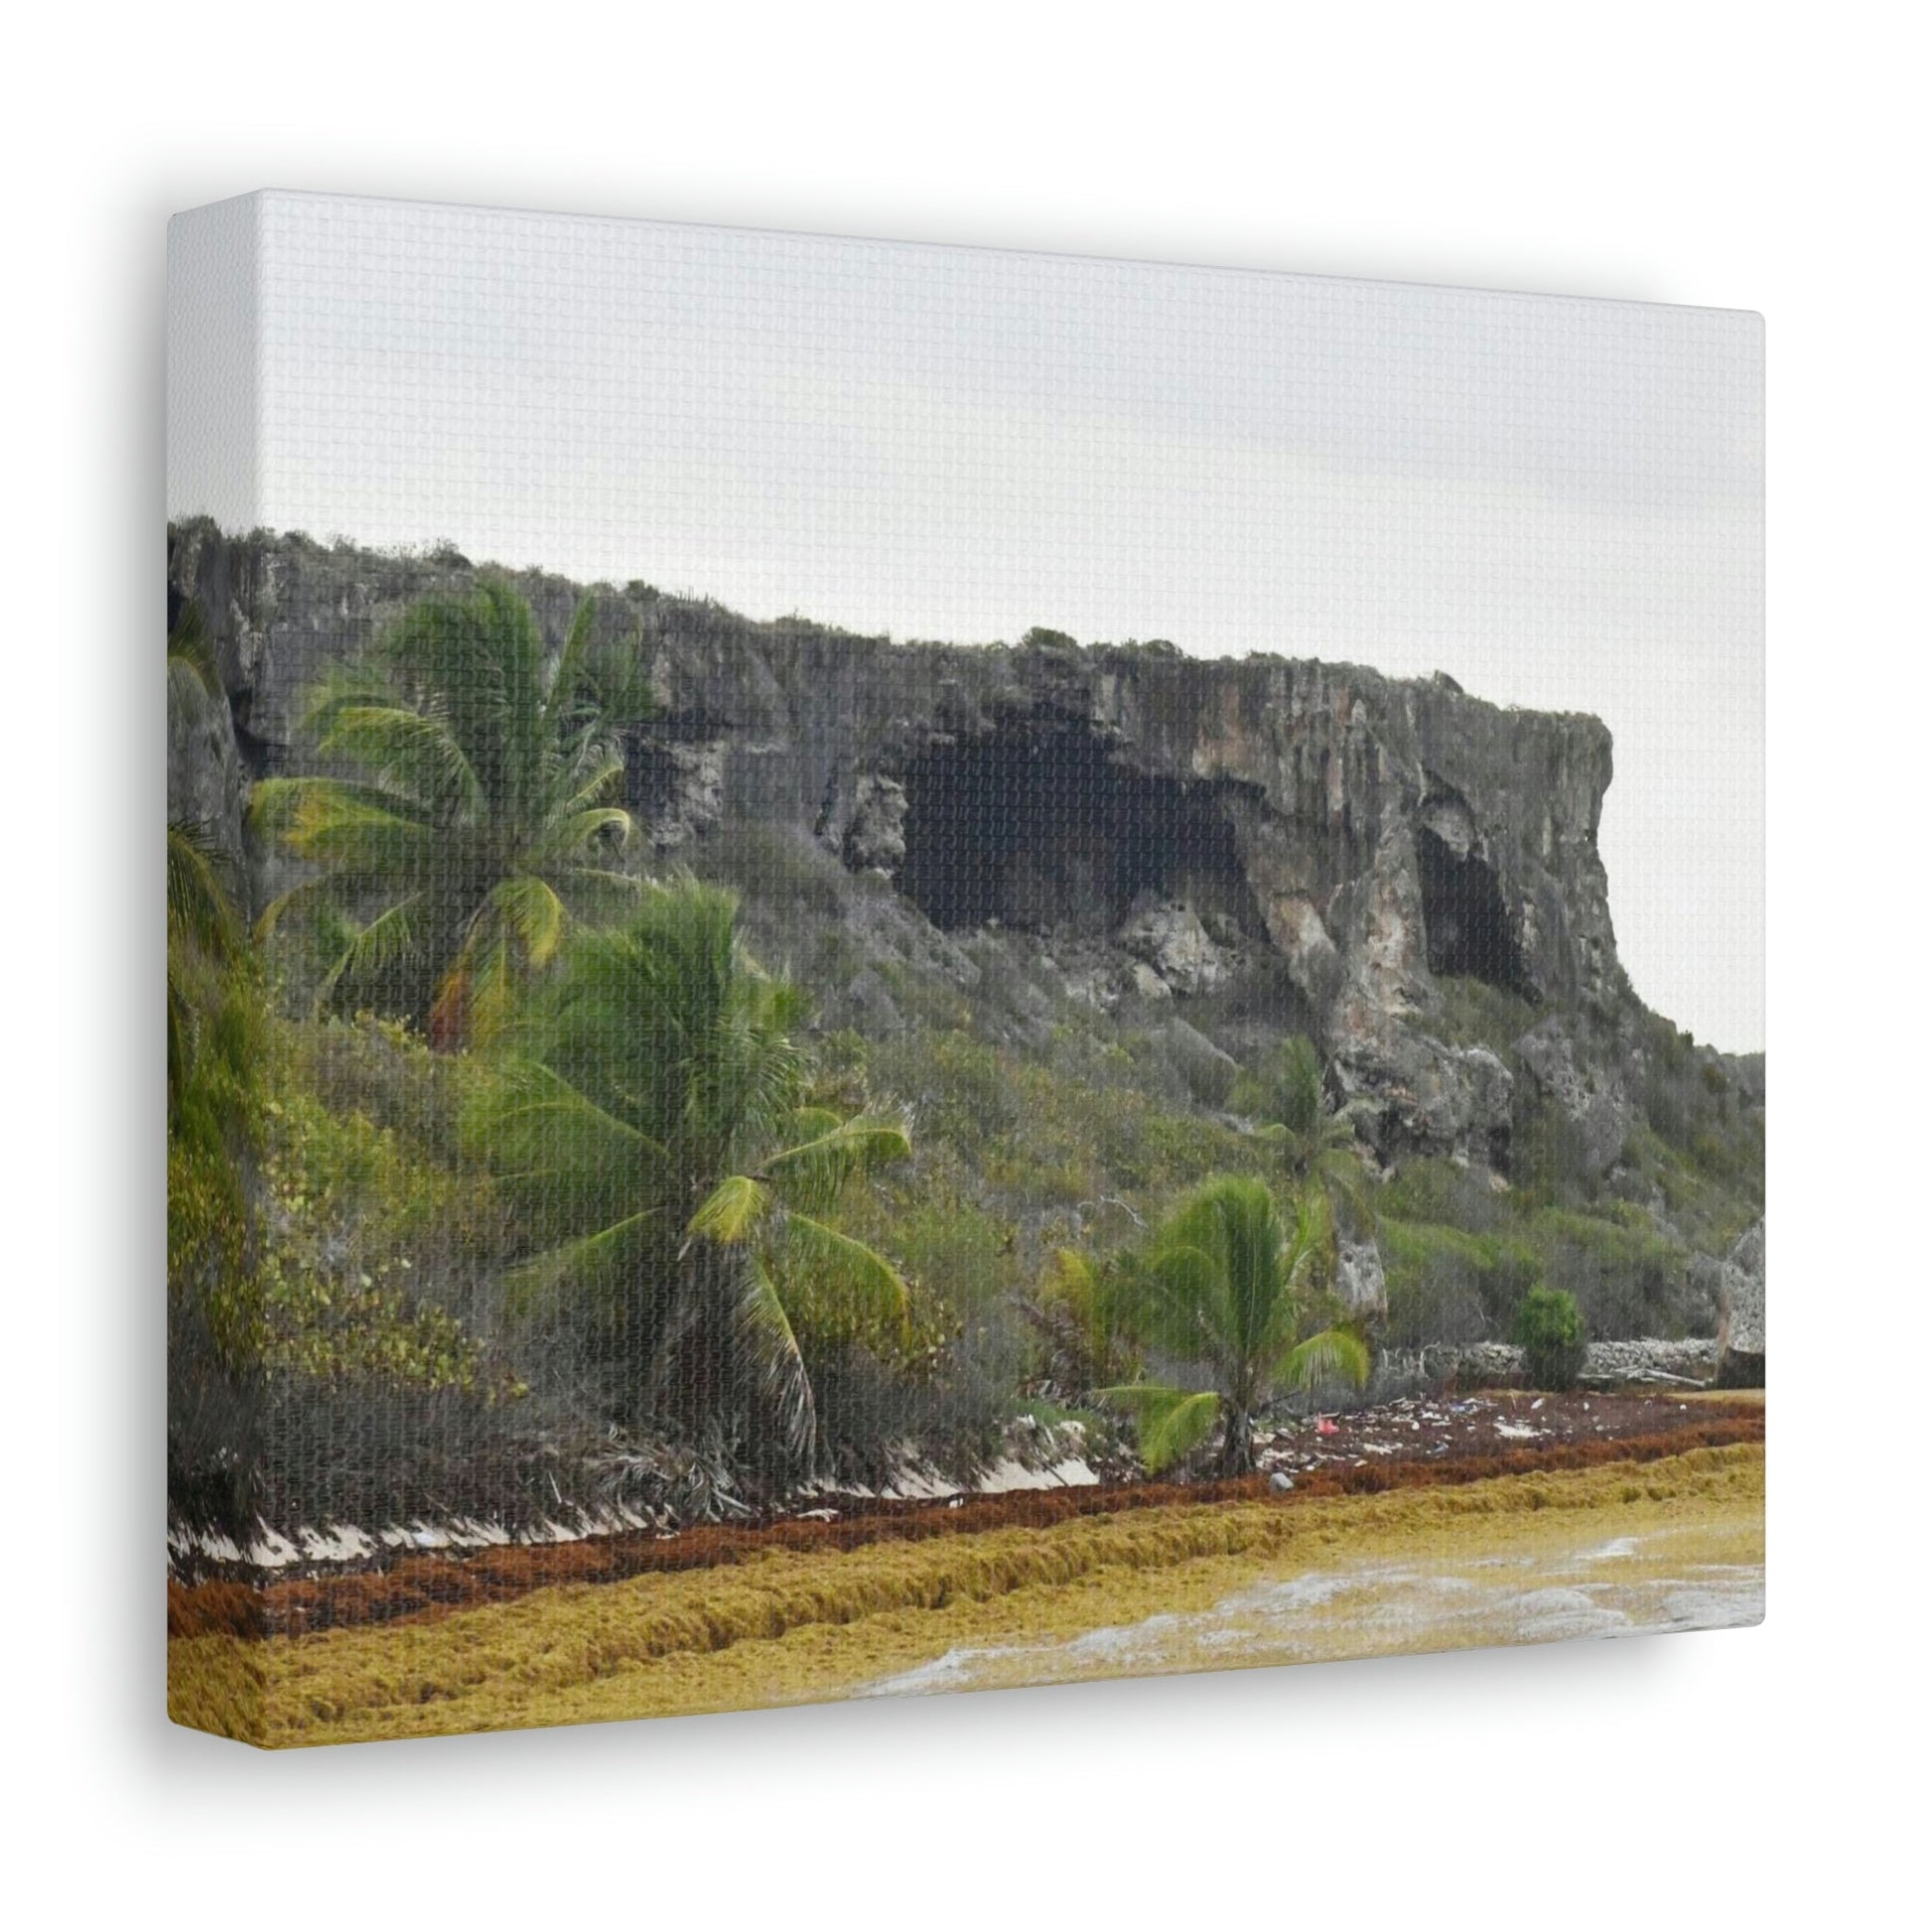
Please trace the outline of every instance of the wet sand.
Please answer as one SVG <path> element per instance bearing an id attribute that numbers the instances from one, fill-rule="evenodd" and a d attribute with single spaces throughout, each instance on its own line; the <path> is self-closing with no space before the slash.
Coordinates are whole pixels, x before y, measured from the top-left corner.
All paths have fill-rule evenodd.
<path id="1" fill-rule="evenodd" d="M 908 1694 L 1750 1623 L 1763 1613 L 1763 1449 L 1744 1443 L 1662 1458 L 1299 1502 L 1206 1502 L 845 1550 L 772 1549 L 727 1568 L 536 1588 L 514 1599 L 397 1624 L 341 1628 L 245 1646 L 261 1672 L 260 1718 L 269 1742 L 290 1745 L 779 1705 L 861 1695 Z M 233 1658 L 232 1638 L 179 1638 L 170 1661 L 177 1703 L 190 1704 Z"/>

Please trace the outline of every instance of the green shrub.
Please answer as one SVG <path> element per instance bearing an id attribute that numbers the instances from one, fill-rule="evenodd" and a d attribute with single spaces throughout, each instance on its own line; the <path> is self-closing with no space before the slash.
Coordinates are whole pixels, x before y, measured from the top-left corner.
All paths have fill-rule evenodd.
<path id="1" fill-rule="evenodd" d="M 1387 1303 L 1386 1341 L 1397 1347 L 1479 1340 L 1505 1331 L 1522 1298 L 1542 1274 L 1539 1258 L 1527 1243 L 1509 1236 L 1477 1234 L 1449 1225 L 1381 1218 L 1376 1228 L 1385 1268 Z"/>
<path id="2" fill-rule="evenodd" d="M 1536 1387 L 1562 1390 L 1574 1387 L 1583 1366 L 1586 1342 L 1583 1318 L 1575 1299 L 1567 1292 L 1538 1285 L 1527 1292 L 1518 1308 L 1512 1331 L 1513 1338 L 1525 1352 L 1527 1374 Z"/>
<path id="3" fill-rule="evenodd" d="M 1538 1010 L 1520 995 L 1469 977 L 1438 976 L 1437 985 L 1440 1002 L 1435 1027 L 1445 1040 L 1453 1045 L 1483 1045 L 1509 1061 L 1516 1040 L 1536 1024 Z"/>

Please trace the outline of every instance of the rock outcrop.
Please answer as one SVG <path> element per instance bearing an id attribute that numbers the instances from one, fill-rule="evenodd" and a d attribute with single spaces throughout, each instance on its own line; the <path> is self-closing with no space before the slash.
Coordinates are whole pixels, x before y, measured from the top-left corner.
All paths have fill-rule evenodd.
<path id="1" fill-rule="evenodd" d="M 766 822 L 815 839 L 854 873 L 883 877 L 943 935 L 991 927 L 1038 932 L 1067 954 L 1111 947 L 1095 998 L 1186 1002 L 1216 997 L 1256 959 L 1285 981 L 1293 1019 L 1326 1048 L 1334 1097 L 1384 1162 L 1423 1151 L 1506 1171 L 1516 1098 L 1510 1068 L 1487 1046 L 1444 1036 L 1442 982 L 1479 980 L 1540 1018 L 1521 1063 L 1571 1118 L 1593 1166 L 1613 1163 L 1629 1125 L 1628 1079 L 1610 1038 L 1635 1005 L 1617 958 L 1596 829 L 1612 766 L 1609 733 L 1593 717 L 1502 710 L 1442 679 L 1403 682 L 1358 666 L 1272 657 L 1196 660 L 1162 647 L 899 645 L 791 619 L 762 624 L 637 584 L 597 590 L 599 632 L 645 654 L 659 711 L 630 747 L 630 796 L 660 852 L 679 854 L 723 821 Z M 423 593 L 469 588 L 477 568 L 451 552 L 396 556 L 262 534 L 231 538 L 199 521 L 170 532 L 170 600 L 202 603 L 226 687 L 242 777 L 282 767 L 295 756 L 300 692 L 331 660 L 365 653 L 385 621 Z M 514 573 L 548 634 L 559 639 L 585 592 L 557 577 Z"/>
<path id="2" fill-rule="evenodd" d="M 1722 1386 L 1762 1387 L 1765 1377 L 1765 1231 L 1762 1219 L 1740 1237 L 1724 1261 L 1719 1291 L 1718 1353 L 1717 1378 Z"/>

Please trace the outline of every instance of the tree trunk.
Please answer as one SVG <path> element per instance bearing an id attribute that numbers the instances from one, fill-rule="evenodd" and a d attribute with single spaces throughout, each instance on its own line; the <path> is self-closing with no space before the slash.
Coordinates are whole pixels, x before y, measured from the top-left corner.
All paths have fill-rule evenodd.
<path id="1" fill-rule="evenodd" d="M 1220 1473 L 1228 1478 L 1252 1473 L 1254 1465 L 1252 1418 L 1246 1405 L 1229 1402 L 1224 1405 L 1224 1432 L 1220 1459 Z"/>

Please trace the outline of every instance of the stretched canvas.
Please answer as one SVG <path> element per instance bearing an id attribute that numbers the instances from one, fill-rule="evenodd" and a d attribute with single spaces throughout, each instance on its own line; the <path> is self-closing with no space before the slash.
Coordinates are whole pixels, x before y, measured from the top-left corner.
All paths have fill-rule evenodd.
<path id="1" fill-rule="evenodd" d="M 178 1722 L 272 1746 L 1753 1623 L 1763 1607 L 1761 323 L 1744 313 L 264 192 L 179 216 L 170 236 L 168 624 L 169 1705 Z"/>

